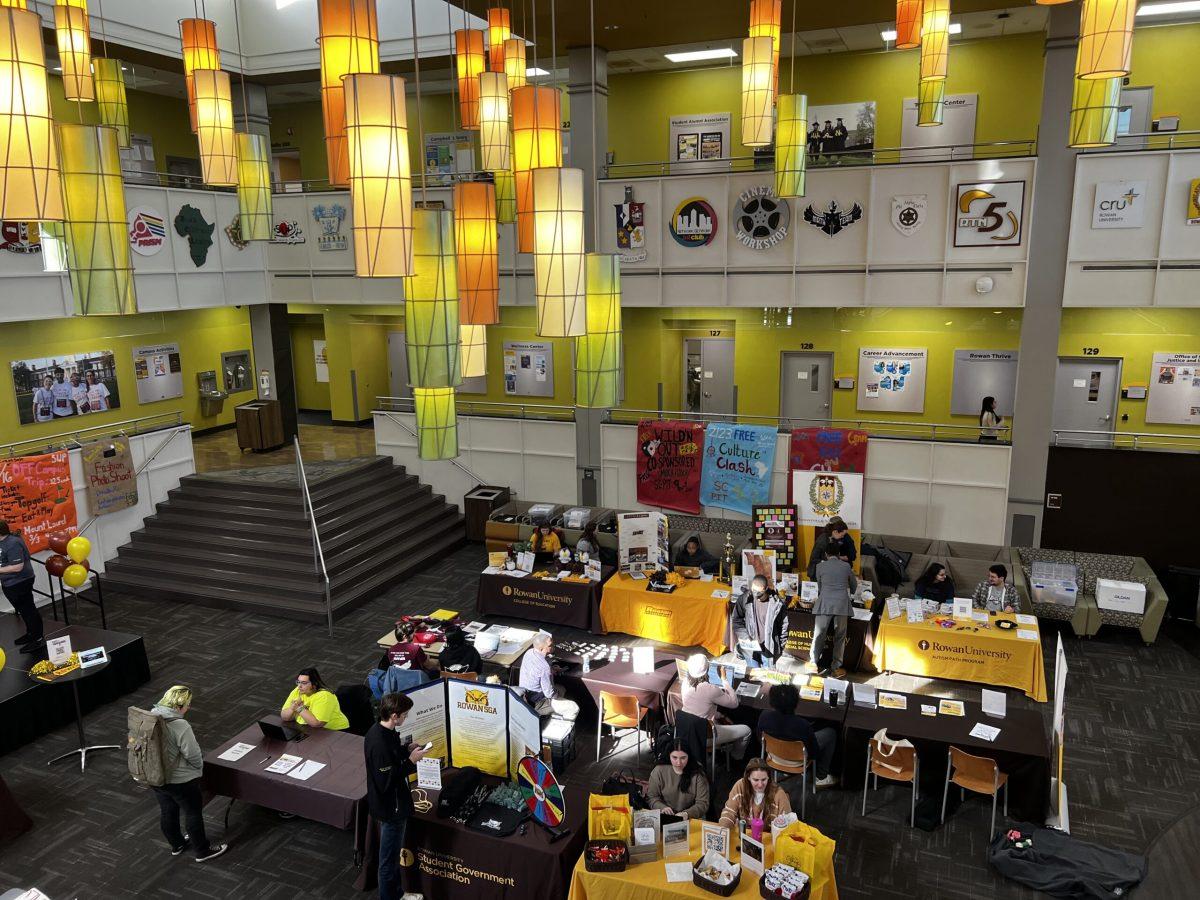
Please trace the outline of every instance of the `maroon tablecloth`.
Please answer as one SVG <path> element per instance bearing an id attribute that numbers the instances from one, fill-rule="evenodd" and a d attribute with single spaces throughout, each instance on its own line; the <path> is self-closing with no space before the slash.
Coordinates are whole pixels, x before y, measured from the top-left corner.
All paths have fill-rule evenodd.
<path id="1" fill-rule="evenodd" d="M 848 623 L 846 642 L 843 655 L 843 665 L 848 671 L 877 672 L 873 662 L 874 633 L 877 623 L 877 616 L 871 620 L 862 620 L 851 617 Z M 807 660 L 810 650 L 815 620 L 813 614 L 797 608 L 787 610 L 787 634 L 785 648 L 791 655 Z M 821 666 L 832 665 L 832 640 L 828 640 L 821 658 Z"/>
<path id="2" fill-rule="evenodd" d="M 589 673 L 582 670 L 582 657 L 573 653 L 555 653 L 555 661 L 567 664 L 568 668 L 560 677 L 563 681 L 578 678 L 594 702 L 598 704 L 601 691 L 636 696 L 643 708 L 660 709 L 667 691 L 677 676 L 676 659 L 684 657 L 654 649 L 654 672 L 649 674 L 637 674 L 633 672 L 632 655 L 628 661 L 616 660 L 591 661 Z"/>
<path id="3" fill-rule="evenodd" d="M 495 615 L 529 620 L 543 624 L 557 624 L 586 630 L 596 633 L 600 628 L 599 607 L 603 583 L 614 573 L 613 567 L 603 567 L 601 581 L 585 583 L 481 573 L 477 596 L 477 610 L 480 615 Z M 557 571 L 557 566 L 546 566 L 551 571 Z"/>

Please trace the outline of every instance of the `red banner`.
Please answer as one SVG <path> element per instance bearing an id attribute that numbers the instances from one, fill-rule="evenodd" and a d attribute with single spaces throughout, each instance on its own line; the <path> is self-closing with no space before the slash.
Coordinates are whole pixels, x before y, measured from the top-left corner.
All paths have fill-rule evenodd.
<path id="1" fill-rule="evenodd" d="M 30 551 L 37 552 L 48 548 L 48 535 L 63 531 L 74 532 L 78 524 L 72 486 L 68 451 L 57 451 L 47 454 L 0 459 L 0 517 L 15 531 L 19 530 Z"/>
<path id="2" fill-rule="evenodd" d="M 866 431 L 815 427 L 792 430 L 789 457 L 789 472 L 799 470 L 815 470 L 866 473 L 868 435 Z M 788 483 L 788 501 L 792 502 L 792 480 L 789 474 Z"/>
<path id="3" fill-rule="evenodd" d="M 695 514 L 700 514 L 700 487 L 705 427 L 701 424 L 672 420 L 642 420 L 638 427 L 637 466 L 637 499 L 639 503 Z"/>

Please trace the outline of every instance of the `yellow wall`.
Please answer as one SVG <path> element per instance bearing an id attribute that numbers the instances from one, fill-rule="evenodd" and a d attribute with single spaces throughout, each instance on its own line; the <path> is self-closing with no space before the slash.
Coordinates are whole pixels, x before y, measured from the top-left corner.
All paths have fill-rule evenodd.
<path id="1" fill-rule="evenodd" d="M 1180 130 L 1200 130 L 1200 91 L 1197 91 L 1193 57 L 1200 39 L 1200 24 L 1140 27 L 1135 30 L 1133 46 L 1132 69 L 1128 83 L 1133 87 L 1154 86 L 1152 117 L 1177 114 L 1181 117 Z"/>
<path id="2" fill-rule="evenodd" d="M 536 333 L 537 316 L 535 307 L 502 307 L 501 312 L 501 323 L 488 327 L 487 394 L 461 393 L 462 400 L 515 403 L 530 405 L 573 405 L 573 339 L 539 337 Z M 510 396 L 504 392 L 503 345 L 507 341 L 534 341 L 547 342 L 553 345 L 554 397 Z"/>
<path id="3" fill-rule="evenodd" d="M 219 417 L 203 417 L 200 413 L 196 374 L 204 370 L 219 370 L 221 352 L 251 349 L 249 320 L 247 309 L 218 308 L 116 317 L 80 317 L 12 323 L 0 327 L 0 351 L 4 372 L 0 389 L 5 399 L 0 404 L 0 432 L 6 441 L 32 439 L 57 434 L 75 427 L 86 427 L 179 411 L 197 430 L 233 422 L 233 406 L 255 398 L 253 390 L 229 396 Z M 19 426 L 18 412 L 14 401 L 11 362 L 95 350 L 111 350 L 115 357 L 120 404 L 119 409 L 51 422 Z M 180 348 L 184 397 L 139 405 L 131 351 L 135 346 L 178 341 Z"/>
<path id="4" fill-rule="evenodd" d="M 388 331 L 404 331 L 402 307 L 381 305 L 333 307 L 289 303 L 288 314 L 305 316 L 305 324 L 316 328 L 314 316 L 321 316 L 330 375 L 327 387 L 328 399 L 325 407 L 311 407 L 328 409 L 336 422 L 355 422 L 355 397 L 357 393 L 357 422 L 370 419 L 377 397 L 390 395 L 387 348 Z M 310 368 L 312 355 L 311 341 L 306 341 L 297 349 L 296 329 L 293 325 L 293 366 L 297 373 L 298 389 L 301 369 Z M 351 370 L 355 375 L 352 383 Z"/>
<path id="5" fill-rule="evenodd" d="M 323 318 L 315 322 L 298 322 L 291 324 L 290 329 L 294 376 L 298 408 L 309 410 L 331 410 L 329 382 L 317 382 L 313 341 L 325 339 Z"/>

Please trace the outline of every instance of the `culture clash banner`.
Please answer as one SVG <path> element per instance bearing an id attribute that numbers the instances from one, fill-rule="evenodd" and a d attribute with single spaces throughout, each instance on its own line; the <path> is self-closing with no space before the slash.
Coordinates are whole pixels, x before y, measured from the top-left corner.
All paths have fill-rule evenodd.
<path id="1" fill-rule="evenodd" d="M 637 499 L 639 503 L 695 514 L 701 513 L 700 492 L 705 430 L 702 424 L 674 420 L 642 420 L 638 426 L 637 468 Z"/>
<path id="2" fill-rule="evenodd" d="M 722 423 L 708 424 L 705 434 L 704 463 L 701 478 L 700 499 L 701 505 L 722 508 L 750 515 L 755 504 L 764 504 L 769 500 L 777 432 L 773 426 L 757 426 Z"/>
<path id="3" fill-rule="evenodd" d="M 30 551 L 35 553 L 49 548 L 48 536 L 57 532 L 74 531 L 78 524 L 70 471 L 69 452 L 64 450 L 45 454 L 26 456 L 0 460 L 0 516 L 14 531 L 19 530 Z"/>
<path id="4" fill-rule="evenodd" d="M 117 437 L 109 440 L 90 442 L 81 447 L 81 459 L 90 512 L 94 515 L 103 515 L 135 506 L 138 501 L 137 479 L 128 439 L 124 437 Z"/>

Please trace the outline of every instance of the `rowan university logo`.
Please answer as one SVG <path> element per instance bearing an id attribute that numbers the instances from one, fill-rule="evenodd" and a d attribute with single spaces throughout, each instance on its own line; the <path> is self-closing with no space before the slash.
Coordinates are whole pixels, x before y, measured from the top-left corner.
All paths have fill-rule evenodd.
<path id="1" fill-rule="evenodd" d="M 833 474 L 819 476 L 813 479 L 810 486 L 809 497 L 814 513 L 823 517 L 831 517 L 838 514 L 844 501 L 845 492 L 840 478 Z"/>
<path id="2" fill-rule="evenodd" d="M 928 651 L 930 647 L 929 641 L 925 640 L 921 640 L 918 644 L 918 648 L 922 651 Z"/>
<path id="3" fill-rule="evenodd" d="M 505 596 L 511 596 L 513 592 L 512 586 L 506 585 L 502 587 L 502 594 Z"/>

